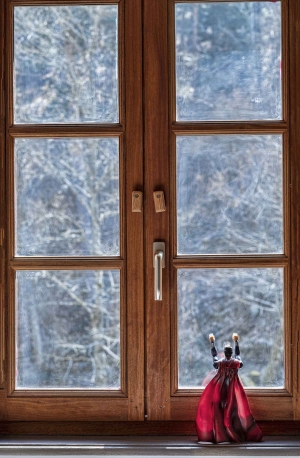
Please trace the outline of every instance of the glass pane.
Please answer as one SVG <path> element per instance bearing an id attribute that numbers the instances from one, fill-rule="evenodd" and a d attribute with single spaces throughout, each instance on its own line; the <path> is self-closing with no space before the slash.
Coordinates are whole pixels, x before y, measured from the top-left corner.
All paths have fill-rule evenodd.
<path id="1" fill-rule="evenodd" d="M 213 368 L 208 336 L 211 332 L 215 334 L 219 358 L 224 356 L 222 351 L 225 343 L 232 343 L 231 338 L 233 332 L 238 332 L 240 339 L 241 356 L 244 366 L 239 372 L 244 385 L 248 387 L 283 387 L 284 383 L 283 296 L 283 268 L 259 268 L 223 269 L 218 269 L 179 269 L 178 274 L 178 321 L 179 387 L 198 387 L 206 385 L 216 372 Z"/>
<path id="2" fill-rule="evenodd" d="M 118 9 L 117 5 L 95 5 L 45 6 L 15 7 L 14 12 L 14 93 L 15 123 L 53 123 L 118 122 L 118 76 L 117 21 Z"/>
<path id="3" fill-rule="evenodd" d="M 176 70 L 177 92 L 177 120 L 203 121 L 208 120 L 271 120 L 282 119 L 281 84 L 281 2 L 267 2 L 252 2 L 180 3 L 176 5 Z"/>
<path id="4" fill-rule="evenodd" d="M 29 138 L 15 140 L 16 227 L 16 253 L 21 256 L 64 256 L 95 255 L 108 256 L 119 255 L 119 157 L 118 138 L 78 138 L 58 139 Z"/>
<path id="5" fill-rule="evenodd" d="M 17 271 L 17 348 L 16 361 L 17 379 L 16 384 L 18 388 L 105 388 L 118 389 L 120 385 L 120 276 L 119 271 L 110 270 L 104 271 L 43 271 Z"/>
<path id="6" fill-rule="evenodd" d="M 177 136 L 177 204 L 178 254 L 241 254 L 282 253 L 283 249 L 282 157 L 282 138 L 278 135 L 217 135 L 213 136 Z"/>

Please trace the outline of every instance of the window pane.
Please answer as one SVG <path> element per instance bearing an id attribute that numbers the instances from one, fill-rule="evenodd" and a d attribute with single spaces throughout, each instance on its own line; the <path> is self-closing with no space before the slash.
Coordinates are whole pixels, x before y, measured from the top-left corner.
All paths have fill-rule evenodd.
<path id="1" fill-rule="evenodd" d="M 17 273 L 17 388 L 109 388 L 118 389 L 120 385 L 120 278 L 119 271 L 21 271 Z"/>
<path id="2" fill-rule="evenodd" d="M 16 229 L 16 251 L 18 256 L 62 256 L 95 255 L 108 256 L 119 255 L 119 157 L 118 138 L 78 138 L 58 139 L 28 138 L 15 140 Z"/>
<path id="3" fill-rule="evenodd" d="M 233 332 L 238 332 L 240 339 L 241 356 L 244 366 L 239 372 L 244 385 L 248 387 L 282 387 L 284 383 L 283 296 L 283 269 L 279 268 L 251 268 L 227 269 L 179 269 L 178 274 L 178 325 L 179 367 L 179 387 L 198 387 L 206 385 L 216 372 L 213 368 L 208 337 L 209 333 L 214 333 L 219 356 L 221 356 L 224 344 L 228 342 L 232 343 L 231 338 Z"/>
<path id="4" fill-rule="evenodd" d="M 177 86 L 177 120 L 271 120 L 282 119 L 281 84 L 281 6 L 279 2 L 268 2 L 252 2 L 180 3 L 176 5 L 176 64 Z"/>
<path id="5" fill-rule="evenodd" d="M 118 9 L 116 5 L 105 5 L 65 6 L 45 6 L 15 7 L 14 12 L 14 93 L 15 123 L 51 123 L 118 122 L 118 80 L 117 19 Z"/>
<path id="6" fill-rule="evenodd" d="M 213 136 L 177 136 L 177 200 L 178 254 L 244 254 L 282 253 L 283 249 L 282 159 L 282 138 L 278 135 L 217 135 Z"/>

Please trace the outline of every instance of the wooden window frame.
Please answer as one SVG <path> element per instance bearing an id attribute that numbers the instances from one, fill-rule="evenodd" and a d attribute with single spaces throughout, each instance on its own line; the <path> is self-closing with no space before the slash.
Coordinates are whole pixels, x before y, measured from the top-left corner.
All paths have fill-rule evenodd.
<path id="1" fill-rule="evenodd" d="M 6 146 L 6 167 L 1 170 L 2 177 L 1 202 L 5 211 L 1 224 L 10 236 L 3 240 L 2 286 L 8 284 L 3 298 L 1 312 L 5 317 L 1 324 L 1 338 L 6 332 L 5 353 L 1 362 L 5 375 L 0 392 L 0 419 L 19 421 L 49 421 L 53 419 L 85 421 L 88 417 L 91 421 L 109 420 L 113 421 L 144 420 L 143 369 L 143 327 L 142 288 L 143 278 L 139 273 L 143 259 L 143 251 L 142 214 L 128 212 L 125 219 L 125 208 L 131 201 L 132 190 L 142 188 L 142 136 L 141 77 L 142 67 L 141 62 L 135 59 L 136 54 L 141 52 L 141 6 L 139 1 L 134 0 L 125 4 L 125 0 L 75 1 L 61 0 L 46 1 L 41 0 L 15 1 L 8 0 L 2 3 L 1 17 L 3 26 L 5 16 L 6 31 L 5 36 L 1 35 L 1 63 L 1 81 L 6 89 L 6 98 L 1 100 L 1 147 Z M 59 390 L 49 389 L 37 390 L 15 389 L 15 274 L 17 270 L 93 270 L 116 269 L 120 272 L 121 290 L 120 314 L 121 326 L 121 390 Z M 28 257 L 14 256 L 14 140 L 18 138 L 102 138 L 117 137 L 120 142 L 120 256 L 104 257 L 95 256 L 67 257 Z M 13 7 L 40 6 L 112 4 L 118 5 L 118 24 L 119 122 L 110 124 L 14 124 L 13 115 Z M 125 281 L 126 277 L 135 278 L 139 286 L 136 290 L 127 290 Z M 139 250 L 140 256 L 135 256 L 130 249 L 133 241 Z M 136 164 L 135 169 L 125 166 L 125 143 L 126 141 L 126 160 Z M 132 30 L 125 30 L 125 22 L 136 24 Z M 128 365 L 135 365 L 139 368 L 134 372 L 128 370 Z M 126 71 L 126 82 L 124 77 Z"/>
<path id="2" fill-rule="evenodd" d="M 277 420 L 288 421 L 297 418 L 295 411 L 295 403 L 298 397 L 295 391 L 295 344 L 291 337 L 296 335 L 294 318 L 297 305 L 291 298 L 291 278 L 294 278 L 293 245 L 290 240 L 296 237 L 291 231 L 296 217 L 290 192 L 293 187 L 292 181 L 296 167 L 290 165 L 296 154 L 293 148 L 293 120 L 294 100 L 299 106 L 299 94 L 297 99 L 290 95 L 296 88 L 296 82 L 291 76 L 290 70 L 296 63 L 291 44 L 294 39 L 296 20 L 299 16 L 299 8 L 294 0 L 282 0 L 282 19 L 283 121 L 177 122 L 175 114 L 175 51 L 174 4 L 183 2 L 174 0 L 163 2 L 159 0 L 145 0 L 144 5 L 145 28 L 144 33 L 144 46 L 148 53 L 144 55 L 145 89 L 145 100 L 150 100 L 145 107 L 145 162 L 150 180 L 145 177 L 146 194 L 150 194 L 155 176 L 154 189 L 163 189 L 171 208 L 168 214 L 161 214 L 159 224 L 154 225 L 148 208 L 145 228 L 146 240 L 170 240 L 170 271 L 166 273 L 166 283 L 173 285 L 171 296 L 165 300 L 163 313 L 152 304 L 151 272 L 148 267 L 147 276 L 150 280 L 146 290 L 147 344 L 147 365 L 148 371 L 155 369 L 155 373 L 159 374 L 156 379 L 147 379 L 147 392 L 149 401 L 148 418 L 155 420 L 164 420 L 187 421 L 195 416 L 199 395 L 202 390 L 178 390 L 177 369 L 177 309 L 176 272 L 177 268 L 250 267 L 282 267 L 284 271 L 285 327 L 284 331 L 285 343 L 285 389 L 264 389 L 260 388 L 247 390 L 251 407 L 255 417 L 259 420 Z M 198 135 L 226 134 L 283 134 L 284 228 L 284 255 L 204 256 L 178 256 L 176 249 L 176 184 L 175 141 L 177 135 Z M 152 23 L 157 24 L 157 30 L 168 30 L 168 34 L 161 35 L 150 29 Z M 152 254 L 150 245 L 146 250 L 146 266 L 149 266 Z M 169 155 L 159 154 L 151 158 L 151 151 L 169 151 Z M 156 106 L 165 107 L 160 109 L 155 118 L 150 115 Z M 162 318 L 158 323 L 152 317 L 159 313 Z M 158 132 L 156 139 L 151 137 L 151 132 Z M 164 386 L 169 387 L 162 392 L 158 388 Z M 292 28 L 290 22 L 291 18 L 295 18 Z M 151 82 L 147 78 L 148 74 L 153 76 Z M 158 343 L 155 339 L 157 335 L 161 336 Z M 158 354 L 163 355 L 160 359 L 154 357 Z M 185 4 L 194 0 L 183 0 Z M 166 58 L 156 58 L 163 54 Z M 206 0 L 199 0 L 200 4 Z"/>
<path id="3" fill-rule="evenodd" d="M 287 1 L 281 0 L 282 56 L 282 121 L 252 121 L 208 122 L 179 122 L 173 121 L 172 126 L 170 162 L 172 171 L 171 184 L 172 194 L 176 197 L 176 137 L 180 135 L 226 135 L 233 134 L 264 135 L 273 134 L 282 135 L 283 195 L 283 250 L 284 254 L 274 255 L 231 255 L 189 256 L 177 255 L 176 236 L 176 208 L 172 212 L 173 220 L 171 224 L 173 228 L 172 236 L 173 256 L 173 285 L 177 280 L 177 269 L 184 268 L 283 268 L 284 276 L 284 333 L 285 337 L 291 334 L 290 297 L 289 287 L 290 253 L 290 237 L 289 154 L 289 128 L 288 121 L 289 107 L 287 94 L 288 90 L 288 83 L 287 79 L 288 71 L 288 6 Z M 289 419 L 292 411 L 291 360 L 291 348 L 285 338 L 284 370 L 285 376 L 285 388 L 259 388 L 246 390 L 248 395 L 255 418 L 271 419 L 276 417 L 287 420 Z M 172 315 L 171 330 L 173 337 L 173 347 L 171 351 L 172 383 L 172 396 L 184 398 L 184 402 L 180 399 L 175 400 L 176 410 L 176 419 L 189 416 L 191 410 L 196 408 L 195 402 L 203 390 L 191 389 L 178 389 L 178 373 L 176 369 L 178 361 L 176 339 L 178 325 L 177 308 Z M 170 19 L 175 16 L 174 6 L 178 2 L 169 0 L 170 30 L 169 42 L 172 54 L 171 62 L 175 64 L 175 35 L 174 22 Z M 176 85 L 175 65 L 170 71 L 171 91 L 170 104 L 171 120 L 176 120 Z M 176 290 L 175 286 L 172 291 L 172 303 L 177 303 Z M 265 0 L 252 0 L 257 3 Z M 280 396 L 280 405 L 276 398 Z"/>
<path id="4" fill-rule="evenodd" d="M 124 45 L 125 59 L 124 66 L 127 77 L 124 84 L 127 107 L 135 107 L 135 116 L 126 116 L 126 132 L 121 124 L 115 127 L 90 125 L 82 126 L 12 126 L 8 80 L 12 56 L 4 57 L 6 50 L 12 46 L 11 33 L 7 33 L 7 24 L 11 24 L 10 8 L 12 4 L 32 5 L 37 4 L 89 4 L 109 3 L 89 0 L 16 1 L 4 0 L 0 16 L 0 145 L 1 150 L 0 173 L 1 177 L 0 190 L 0 229 L 1 280 L 0 305 L 0 430 L 7 433 L 95 434 L 194 434 L 193 417 L 199 392 L 186 393 L 182 390 L 176 392 L 176 311 L 174 305 L 175 296 L 167 293 L 170 285 L 174 286 L 176 269 L 182 267 L 252 267 L 285 267 L 289 280 L 286 284 L 285 295 L 289 305 L 286 315 L 286 356 L 287 390 L 249 390 L 251 408 L 266 434 L 294 434 L 300 432 L 300 363 L 300 315 L 299 311 L 300 277 L 300 136 L 297 131 L 300 124 L 300 5 L 298 0 L 281 0 L 284 37 L 283 53 L 286 57 L 283 62 L 283 121 L 261 122 L 195 123 L 170 122 L 174 118 L 174 65 L 169 67 L 168 59 L 157 59 L 160 53 L 168 57 L 173 39 L 172 20 L 173 0 L 143 0 L 143 8 L 140 0 L 130 0 L 124 10 L 125 24 L 135 24 L 141 29 L 143 21 L 143 35 L 127 31 Z M 126 244 L 127 254 L 133 245 L 142 252 L 138 262 L 129 255 L 125 271 L 142 282 L 144 275 L 148 281 L 145 290 L 145 318 L 143 308 L 143 295 L 136 288 L 126 292 L 128 325 L 126 336 L 127 345 L 133 348 L 128 364 L 138 364 L 141 370 L 127 375 L 128 391 L 124 399 L 114 399 L 114 409 L 103 399 L 103 409 L 100 415 L 94 406 L 94 396 L 80 397 L 75 422 L 74 413 L 67 399 L 55 398 L 56 413 L 61 414 L 61 422 L 52 422 L 50 398 L 35 396 L 30 400 L 21 396 L 5 396 L 9 358 L 7 342 L 11 346 L 10 328 L 5 326 L 13 321 L 13 315 L 7 313 L 6 305 L 12 294 L 8 270 L 30 267 L 26 260 L 10 258 L 11 249 L 6 234 L 11 234 L 11 224 L 8 220 L 7 199 L 13 198 L 7 194 L 6 185 L 11 186 L 11 146 L 8 141 L 7 157 L 4 155 L 6 130 L 9 138 L 54 136 L 85 137 L 117 134 L 126 136 L 126 156 L 133 167 L 126 171 L 124 203 L 127 209 L 131 207 L 131 194 L 133 190 L 143 190 L 145 195 L 144 214 L 128 212 L 126 225 L 136 228 L 128 234 Z M 285 244 L 287 256 L 260 256 L 259 262 L 251 257 L 203 257 L 199 259 L 175 256 L 175 210 L 171 197 L 175 197 L 175 135 L 200 134 L 245 133 L 257 134 L 278 133 L 284 134 L 284 149 L 290 155 L 284 154 L 285 179 L 288 189 L 284 203 L 287 225 Z M 144 220 L 145 240 L 171 240 L 171 249 L 167 248 L 167 259 L 171 259 L 164 272 L 164 305 L 153 301 L 152 243 L 144 243 L 143 235 L 139 229 Z M 100 267 L 98 260 L 79 263 L 76 259 L 66 262 L 60 259 L 44 260 L 36 259 L 30 268 L 67 268 Z M 153 219 L 153 191 L 164 189 L 168 211 L 160 213 L 157 220 Z M 147 373 L 144 410 L 144 323 L 146 356 L 145 367 Z M 36 416 L 35 408 L 41 402 L 45 403 L 45 412 Z M 143 68 L 137 56 L 143 50 Z M 143 188 L 141 177 L 143 171 L 147 171 Z M 101 267 L 111 266 L 110 261 L 102 261 Z M 144 111 L 141 102 L 141 91 L 144 90 Z M 117 259 L 114 265 L 121 267 L 122 259 Z M 142 157 L 143 133 L 145 157 L 144 162 Z M 170 61 L 175 56 L 173 47 Z M 143 421 L 145 412 L 149 421 Z M 88 412 L 90 422 L 85 421 Z"/>

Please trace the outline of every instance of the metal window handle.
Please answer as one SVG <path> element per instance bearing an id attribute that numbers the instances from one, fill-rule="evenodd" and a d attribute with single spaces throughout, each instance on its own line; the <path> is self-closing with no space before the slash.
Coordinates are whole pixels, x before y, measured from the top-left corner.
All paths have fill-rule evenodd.
<path id="1" fill-rule="evenodd" d="M 155 242 L 153 245 L 153 254 L 154 276 L 154 297 L 155 301 L 162 301 L 162 270 L 165 266 L 165 243 L 163 242 Z"/>

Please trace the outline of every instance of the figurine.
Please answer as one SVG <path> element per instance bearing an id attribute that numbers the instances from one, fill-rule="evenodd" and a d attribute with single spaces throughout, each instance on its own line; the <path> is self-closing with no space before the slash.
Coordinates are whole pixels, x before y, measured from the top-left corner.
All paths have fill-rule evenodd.
<path id="1" fill-rule="evenodd" d="M 211 345 L 211 352 L 213 359 L 213 367 L 219 371 L 205 388 L 200 399 L 196 419 L 196 426 L 199 442 L 211 442 L 215 443 L 228 442 L 258 442 L 262 440 L 262 432 L 256 423 L 250 410 L 248 400 L 238 374 L 238 369 L 243 366 L 240 356 L 240 351 L 238 339 L 238 335 L 234 333 L 231 337 L 235 343 L 235 353 L 232 357 L 233 350 L 230 344 L 224 346 L 224 351 L 225 357 L 221 359 L 218 358 L 214 335 L 210 333 L 209 338 Z"/>

